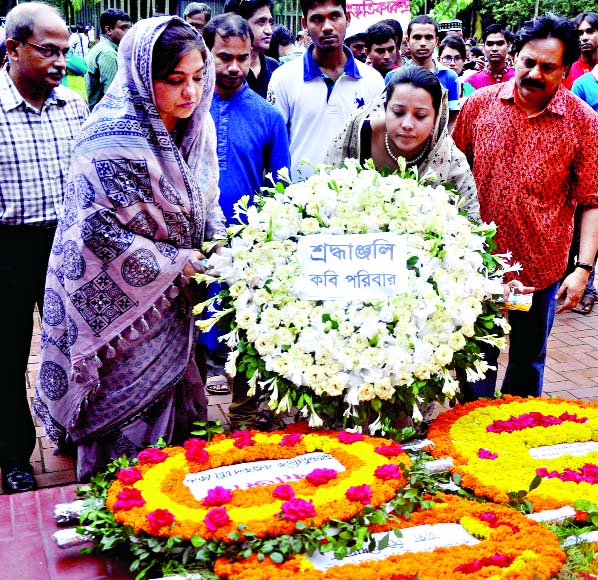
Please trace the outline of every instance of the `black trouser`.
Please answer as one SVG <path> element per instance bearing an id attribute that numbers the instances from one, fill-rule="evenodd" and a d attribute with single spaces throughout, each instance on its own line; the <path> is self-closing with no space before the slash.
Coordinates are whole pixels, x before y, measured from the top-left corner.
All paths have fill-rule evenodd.
<path id="1" fill-rule="evenodd" d="M 26 373 L 31 344 L 33 325 L 33 315 L 35 304 L 42 311 L 47 266 L 55 229 L 20 226 L 0 226 L 0 305 L 1 310 L 0 347 L 0 465 L 25 464 L 29 462 L 36 443 L 35 429 L 29 408 L 26 389 Z"/>

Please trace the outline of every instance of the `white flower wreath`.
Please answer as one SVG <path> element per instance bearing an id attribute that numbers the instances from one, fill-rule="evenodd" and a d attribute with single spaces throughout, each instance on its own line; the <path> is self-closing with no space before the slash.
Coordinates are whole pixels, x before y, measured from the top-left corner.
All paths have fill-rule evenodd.
<path id="1" fill-rule="evenodd" d="M 246 196 L 236 207 L 240 225 L 229 227 L 229 245 L 209 260 L 217 276 L 199 275 L 200 282 L 226 282 L 227 286 L 216 299 L 222 308 L 215 315 L 198 323 L 204 331 L 220 319 L 230 331 L 224 338 L 232 351 L 227 366 L 228 373 L 245 372 L 252 394 L 258 387 L 267 394 L 269 407 L 279 414 L 297 406 L 313 427 L 342 420 L 345 426 L 392 432 L 392 423 L 401 409 L 421 421 L 420 404 L 454 397 L 459 387 L 451 371 L 460 366 L 470 379 L 480 378 L 489 367 L 479 355 L 478 339 L 502 346 L 508 326 L 495 306 L 487 301 L 490 281 L 501 280 L 507 262 L 491 253 L 494 224 L 476 224 L 458 210 L 456 194 L 442 186 L 433 187 L 410 171 L 384 175 L 368 164 L 361 167 L 357 161 L 348 160 L 339 168 L 320 166 L 314 176 L 297 184 L 278 182 L 249 208 Z M 407 291 L 383 299 L 305 300 L 298 296 L 301 266 L 297 253 L 297 239 L 310 234 L 356 234 L 390 232 L 407 237 Z M 213 303 L 214 298 L 195 307 L 198 314 Z"/>

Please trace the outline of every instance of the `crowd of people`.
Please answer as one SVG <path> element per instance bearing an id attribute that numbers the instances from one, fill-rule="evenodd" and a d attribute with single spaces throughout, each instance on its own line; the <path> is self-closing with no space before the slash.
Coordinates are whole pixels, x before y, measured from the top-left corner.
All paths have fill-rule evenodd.
<path id="1" fill-rule="evenodd" d="M 344 0 L 301 0 L 303 30 L 297 37 L 282 27 L 273 27 L 273 0 L 226 0 L 224 14 L 213 16 L 208 5 L 192 2 L 180 17 L 162 15 L 132 23 L 128 13 L 113 8 L 101 14 L 97 40 L 93 23 L 70 30 L 56 9 L 39 1 L 19 4 L 6 15 L 4 66 L 0 72 L 0 292 L 6 307 L 0 355 L 4 371 L 3 404 L 0 408 L 0 469 L 5 493 L 27 492 L 37 486 L 30 462 L 36 435 L 26 395 L 25 374 L 30 350 L 34 307 L 42 314 L 41 359 L 33 408 L 57 448 L 76 457 L 78 479 L 84 481 L 122 453 L 133 454 L 162 435 L 169 442 L 180 442 L 206 413 L 206 357 L 214 367 L 225 354 L 216 331 L 199 337 L 191 309 L 203 296 L 191 276 L 207 271 L 205 240 L 218 252 L 240 196 L 253 196 L 266 183 L 265 176 L 288 166 L 293 181 L 309 177 L 318 163 L 339 164 L 347 157 L 373 161 L 376 168 L 398 169 L 403 160 L 421 174 L 433 170 L 442 184 L 455 184 L 462 208 L 472 220 L 497 223 L 497 252 L 510 252 L 523 269 L 507 287 L 533 294 L 531 311 L 508 313 L 512 328 L 507 372 L 500 392 L 526 396 L 541 396 L 547 342 L 556 312 L 574 308 L 589 314 L 594 304 L 593 272 L 598 244 L 598 150 L 590 145 L 598 140 L 598 14 L 582 13 L 574 20 L 549 14 L 528 21 L 515 34 L 496 23 L 485 29 L 480 44 L 459 34 L 444 34 L 429 15 L 414 16 L 404 34 L 399 22 L 386 19 L 346 39 L 350 18 Z M 231 425 L 268 428 L 270 422 L 239 372 L 232 383 Z M 87 101 L 62 84 L 72 54 L 85 60 Z M 490 371 L 483 382 L 461 384 L 466 400 L 496 395 L 496 371 Z M 228 377 L 207 384 L 208 393 L 223 394 L 231 387 Z M 489 363 L 496 368 L 497 350 L 481 346 Z"/>

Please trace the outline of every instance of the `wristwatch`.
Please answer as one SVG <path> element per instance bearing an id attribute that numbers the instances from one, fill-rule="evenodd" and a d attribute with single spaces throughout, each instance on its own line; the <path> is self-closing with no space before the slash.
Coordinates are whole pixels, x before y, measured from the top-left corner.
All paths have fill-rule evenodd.
<path id="1" fill-rule="evenodd" d="M 593 265 L 592 265 L 588 263 L 576 261 L 574 265 L 575 265 L 575 268 L 580 268 L 592 273 L 594 269 Z"/>

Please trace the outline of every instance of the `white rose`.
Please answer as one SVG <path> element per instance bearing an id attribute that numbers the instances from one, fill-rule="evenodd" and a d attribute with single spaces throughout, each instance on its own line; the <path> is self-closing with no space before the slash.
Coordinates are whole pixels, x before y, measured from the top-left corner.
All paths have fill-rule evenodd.
<path id="1" fill-rule="evenodd" d="M 391 384 L 390 379 L 387 378 L 382 380 L 376 381 L 374 384 L 374 390 L 377 397 L 383 400 L 387 400 L 391 399 L 395 391 L 394 387 Z"/>
<path id="2" fill-rule="evenodd" d="M 272 337 L 263 335 L 258 335 L 257 339 L 256 339 L 254 344 L 256 349 L 260 355 L 264 356 L 270 354 L 274 349 L 275 345 Z"/>
<path id="3" fill-rule="evenodd" d="M 436 350 L 433 357 L 436 362 L 442 367 L 448 366 L 452 360 L 454 355 L 454 351 L 447 345 L 440 345 Z"/>
<path id="4" fill-rule="evenodd" d="M 321 230 L 318 219 L 309 217 L 311 218 L 306 218 L 302 219 L 299 225 L 299 229 L 303 234 L 308 235 L 313 234 Z"/>
<path id="5" fill-rule="evenodd" d="M 358 397 L 359 401 L 367 401 L 372 400 L 376 397 L 376 393 L 373 385 L 369 383 L 363 383 L 358 389 Z"/>

